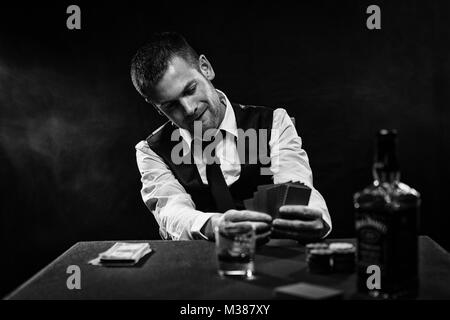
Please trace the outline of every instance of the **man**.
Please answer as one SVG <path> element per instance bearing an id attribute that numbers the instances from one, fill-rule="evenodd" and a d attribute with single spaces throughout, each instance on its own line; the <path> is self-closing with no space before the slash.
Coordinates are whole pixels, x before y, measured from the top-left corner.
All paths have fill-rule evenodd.
<path id="1" fill-rule="evenodd" d="M 135 87 L 148 103 L 152 104 L 160 115 L 170 120 L 146 139 L 136 145 L 137 164 L 141 175 L 143 200 L 158 222 L 161 236 L 165 239 L 183 240 L 190 239 L 214 239 L 214 228 L 220 224 L 250 221 L 255 226 L 258 243 L 265 243 L 270 238 L 289 238 L 301 241 L 314 241 L 325 237 L 331 230 L 331 221 L 325 201 L 318 191 L 313 187 L 311 170 L 306 152 L 302 148 L 302 142 L 290 118 L 284 109 L 273 109 L 232 104 L 223 92 L 216 90 L 211 82 L 215 76 L 212 65 L 204 55 L 198 55 L 180 34 L 173 33 L 161 33 L 155 35 L 148 44 L 138 50 L 132 60 L 131 77 Z M 257 185 L 298 181 L 312 189 L 308 206 L 293 205 L 280 207 L 279 218 L 274 219 L 268 214 L 244 209 L 242 201 L 252 197 Z M 254 130 L 269 133 L 267 147 L 270 151 L 270 163 L 266 169 L 257 149 L 262 146 L 259 140 L 256 148 L 247 145 L 244 151 L 251 155 L 257 154 L 258 163 L 246 163 L 238 153 L 237 142 L 242 142 L 237 131 Z M 194 153 L 193 142 L 205 138 L 195 132 L 196 127 L 206 131 L 211 130 L 224 135 L 214 146 L 214 157 L 221 164 L 215 166 L 205 161 L 204 154 Z M 174 160 L 174 149 L 180 142 L 173 139 L 176 132 L 181 139 L 184 159 L 194 159 L 193 163 L 180 163 Z M 261 174 L 268 171 L 271 175 Z"/>

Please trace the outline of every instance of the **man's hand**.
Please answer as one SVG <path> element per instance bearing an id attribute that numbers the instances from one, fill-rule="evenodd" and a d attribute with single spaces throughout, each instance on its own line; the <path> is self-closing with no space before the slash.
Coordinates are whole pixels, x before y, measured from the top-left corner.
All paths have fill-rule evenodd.
<path id="1" fill-rule="evenodd" d="M 287 238 L 306 242 L 319 240 L 328 232 L 329 228 L 328 224 L 322 219 L 322 210 L 317 209 L 302 205 L 286 205 L 279 208 L 280 218 L 274 219 L 273 222 L 273 227 L 272 238 Z"/>
<path id="2" fill-rule="evenodd" d="M 218 214 L 211 217 L 205 225 L 204 232 L 205 236 L 210 240 L 214 240 L 214 231 L 215 227 L 221 224 L 229 223 L 233 223 L 238 224 L 244 222 L 249 222 L 254 225 L 255 229 L 256 237 L 256 244 L 261 245 L 268 242 L 270 238 L 272 227 L 271 228 L 272 217 L 267 214 L 259 212 L 247 210 L 229 210 L 222 214 Z"/>

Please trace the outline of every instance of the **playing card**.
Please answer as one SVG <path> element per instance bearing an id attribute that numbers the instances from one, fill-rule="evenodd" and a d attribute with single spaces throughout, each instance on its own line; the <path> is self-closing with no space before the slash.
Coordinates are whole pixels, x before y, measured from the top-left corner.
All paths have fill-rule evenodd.
<path id="1" fill-rule="evenodd" d="M 276 298 L 281 299 L 293 299 L 316 300 L 341 299 L 343 296 L 343 291 L 338 289 L 322 286 L 310 283 L 306 283 L 302 282 L 304 283 L 299 283 L 277 287 L 275 288 L 274 292 Z"/>
<path id="2" fill-rule="evenodd" d="M 275 186 L 277 186 L 280 184 L 267 184 L 265 185 L 259 185 L 257 188 L 258 191 L 265 190 L 266 190 Z"/>
<path id="3" fill-rule="evenodd" d="M 284 205 L 308 205 L 311 189 L 302 183 L 298 182 L 287 182 L 289 183 L 275 184 L 271 184 L 261 185 L 257 187 L 257 191 L 253 193 L 253 198 L 244 200 L 245 209 L 258 211 L 270 214 L 275 220 L 279 215 L 279 208 Z"/>
<path id="4" fill-rule="evenodd" d="M 243 201 L 244 207 L 245 205 L 246 210 L 250 210 L 255 211 L 254 205 L 253 202 L 253 198 L 249 198 L 251 199 L 247 199 Z"/>
<path id="5" fill-rule="evenodd" d="M 287 188 L 287 184 L 280 184 L 275 187 L 270 189 L 267 191 L 268 211 L 270 214 L 274 219 L 278 217 L 279 215 L 278 211 L 280 206 L 282 205 L 283 197 L 284 199 L 284 194 Z"/>
<path id="6" fill-rule="evenodd" d="M 260 211 L 260 206 L 258 200 L 259 200 L 258 197 L 258 192 L 254 192 L 253 197 L 253 206 L 255 211 Z"/>
<path id="7" fill-rule="evenodd" d="M 308 205 L 311 192 L 310 188 L 306 186 L 298 184 L 287 184 L 287 188 L 282 201 L 282 205 Z"/>
<path id="8" fill-rule="evenodd" d="M 260 208 L 260 211 L 271 215 L 270 204 L 271 201 L 268 195 L 268 191 L 279 187 L 279 185 L 276 185 L 272 184 L 270 185 L 265 185 L 258 187 L 259 191 L 257 197 Z"/>

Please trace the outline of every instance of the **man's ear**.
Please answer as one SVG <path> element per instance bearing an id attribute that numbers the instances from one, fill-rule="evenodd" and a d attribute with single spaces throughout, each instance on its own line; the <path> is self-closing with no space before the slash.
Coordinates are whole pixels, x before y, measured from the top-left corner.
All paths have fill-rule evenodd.
<path id="1" fill-rule="evenodd" d="M 210 63 L 207 59 L 205 55 L 201 54 L 199 58 L 199 67 L 201 72 L 207 79 L 211 81 L 214 79 L 215 75 L 214 71 L 211 64 Z"/>

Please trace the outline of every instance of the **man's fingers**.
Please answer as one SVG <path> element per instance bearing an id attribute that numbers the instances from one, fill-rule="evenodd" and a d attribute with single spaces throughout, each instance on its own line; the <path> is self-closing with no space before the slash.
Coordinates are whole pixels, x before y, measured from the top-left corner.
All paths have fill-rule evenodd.
<path id="1" fill-rule="evenodd" d="M 279 213 L 281 218 L 288 219 L 313 220 L 322 217 L 322 212 L 318 209 L 317 209 L 302 205 L 284 205 L 279 208 Z"/>
<path id="2" fill-rule="evenodd" d="M 256 240 L 259 241 L 262 239 L 269 238 L 271 235 L 271 231 L 269 231 L 264 233 L 263 233 L 256 236 Z"/>
<path id="3" fill-rule="evenodd" d="M 322 230 L 324 226 L 321 220 L 306 221 L 298 220 L 276 219 L 274 219 L 272 224 L 274 228 L 284 230 L 307 231 L 314 231 L 318 232 Z"/>
<path id="4" fill-rule="evenodd" d="M 270 241 L 271 233 L 271 231 L 269 231 L 262 234 L 258 235 L 257 234 L 256 241 L 256 245 L 259 246 L 260 246 Z"/>
<path id="5" fill-rule="evenodd" d="M 250 224 L 252 224 L 254 226 L 256 234 L 261 234 L 266 232 L 270 232 L 271 228 L 271 225 L 267 223 L 263 222 L 250 222 Z"/>
<path id="6" fill-rule="evenodd" d="M 301 232 L 286 230 L 278 229 L 274 229 L 271 234 L 271 238 L 274 239 L 291 239 L 301 241 L 315 241 L 320 239 L 320 235 L 319 234 L 315 232 L 305 231 Z"/>
<path id="7" fill-rule="evenodd" d="M 226 222 L 222 225 L 223 231 L 222 236 L 231 237 L 235 236 L 235 235 L 244 233 L 249 232 L 253 229 L 255 232 L 255 239 L 256 245 L 260 246 L 261 245 L 268 242 L 270 240 L 270 236 L 272 231 L 272 226 L 269 224 L 261 222 L 256 222 L 241 221 L 237 222 Z"/>
<path id="8" fill-rule="evenodd" d="M 219 226 L 224 233 L 230 235 L 241 234 L 250 232 L 254 229 L 256 234 L 255 226 L 251 223 L 245 222 L 229 222 L 223 221 Z"/>
<path id="9" fill-rule="evenodd" d="M 271 225 L 263 222 L 247 221 L 243 221 L 233 222 L 229 221 L 224 223 L 222 226 L 225 231 L 230 233 L 247 232 L 251 231 L 252 229 L 254 230 L 256 235 L 265 233 L 271 231 L 272 227 Z"/>
<path id="10" fill-rule="evenodd" d="M 236 222 L 241 221 L 259 221 L 269 223 L 272 221 L 272 217 L 269 215 L 265 213 L 255 211 L 245 210 L 228 210 L 224 215 L 225 220 L 230 221 Z"/>
<path id="11" fill-rule="evenodd" d="M 242 231 L 240 232 L 250 231 L 252 227 L 255 231 L 255 234 L 261 234 L 267 232 L 271 230 L 271 225 L 263 222 L 248 221 L 244 221 L 232 222 L 229 221 L 224 224 L 225 231 L 226 230 L 230 232 L 236 231 L 237 233 L 240 229 Z"/>

